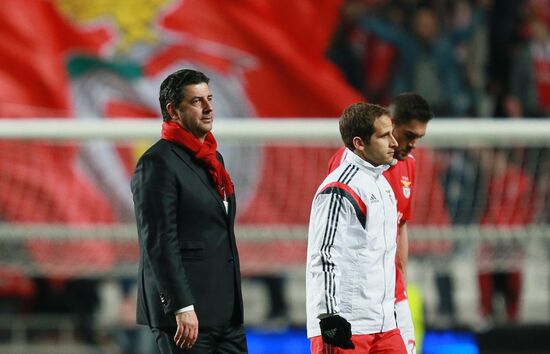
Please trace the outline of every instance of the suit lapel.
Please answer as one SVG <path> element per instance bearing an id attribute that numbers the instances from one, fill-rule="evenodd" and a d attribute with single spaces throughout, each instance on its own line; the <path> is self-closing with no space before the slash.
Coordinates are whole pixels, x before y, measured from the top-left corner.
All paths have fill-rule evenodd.
<path id="1" fill-rule="evenodd" d="M 235 220 L 236 208 L 236 199 L 235 194 L 228 199 L 228 215 L 231 228 L 232 229 L 233 229 Z"/>
<path id="2" fill-rule="evenodd" d="M 229 213 L 226 211 L 225 206 L 222 199 L 213 186 L 211 181 L 204 175 L 204 171 L 202 167 L 192 161 L 192 157 L 190 153 L 178 146 L 173 144 L 172 146 L 172 150 L 199 178 L 212 195 L 217 202 L 218 206 L 221 207 L 224 214 L 227 217 Z"/>

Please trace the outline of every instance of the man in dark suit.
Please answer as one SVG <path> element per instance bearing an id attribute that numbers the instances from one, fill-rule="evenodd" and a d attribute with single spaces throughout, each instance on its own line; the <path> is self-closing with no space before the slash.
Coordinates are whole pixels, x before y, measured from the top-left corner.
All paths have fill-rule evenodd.
<path id="1" fill-rule="evenodd" d="M 216 142 L 211 132 L 213 121 L 212 95 L 208 85 L 209 79 L 201 72 L 185 69 L 169 75 L 161 85 L 159 98 L 163 117 L 162 138 L 143 154 L 138 163 L 131 182 L 140 244 L 140 259 L 138 285 L 137 322 L 149 326 L 155 335 L 161 353 L 248 353 L 243 323 L 243 309 L 239 263 L 234 232 L 234 223 L 236 208 L 232 182 L 224 167 L 222 157 L 216 149 Z"/>

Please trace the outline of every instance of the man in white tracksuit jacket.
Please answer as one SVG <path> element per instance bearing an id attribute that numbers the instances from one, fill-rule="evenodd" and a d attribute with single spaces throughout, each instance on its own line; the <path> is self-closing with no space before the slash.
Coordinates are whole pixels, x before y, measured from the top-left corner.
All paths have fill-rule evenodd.
<path id="1" fill-rule="evenodd" d="M 352 151 L 338 168 L 328 175 L 317 190 L 312 206 L 308 237 L 308 251 L 306 275 L 307 333 L 311 341 L 311 352 L 317 354 L 338 353 L 344 349 L 353 349 L 357 353 L 407 353 L 394 318 L 395 288 L 395 261 L 397 226 L 396 199 L 389 183 L 382 174 L 393 161 L 393 154 L 397 144 L 392 134 L 392 123 L 387 110 L 374 104 L 356 103 L 345 109 L 340 120 L 340 130 L 345 146 Z"/>

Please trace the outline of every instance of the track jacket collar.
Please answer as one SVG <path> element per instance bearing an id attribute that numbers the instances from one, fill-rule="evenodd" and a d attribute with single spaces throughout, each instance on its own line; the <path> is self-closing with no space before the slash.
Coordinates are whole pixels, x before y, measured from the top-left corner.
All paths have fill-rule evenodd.
<path id="1" fill-rule="evenodd" d="M 344 161 L 346 161 L 357 166 L 362 170 L 371 175 L 377 178 L 385 171 L 390 168 L 389 164 L 380 165 L 378 166 L 374 166 L 368 162 L 364 160 L 353 152 L 351 150 L 347 149 L 348 150 L 345 156 Z"/>

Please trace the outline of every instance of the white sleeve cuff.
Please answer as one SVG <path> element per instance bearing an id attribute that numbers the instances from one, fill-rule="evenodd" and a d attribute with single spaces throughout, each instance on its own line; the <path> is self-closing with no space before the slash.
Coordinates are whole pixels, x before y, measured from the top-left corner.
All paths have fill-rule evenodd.
<path id="1" fill-rule="evenodd" d="M 194 305 L 190 305 L 188 306 L 187 306 L 176 311 L 175 312 L 174 314 L 178 314 L 180 313 L 194 311 Z"/>

